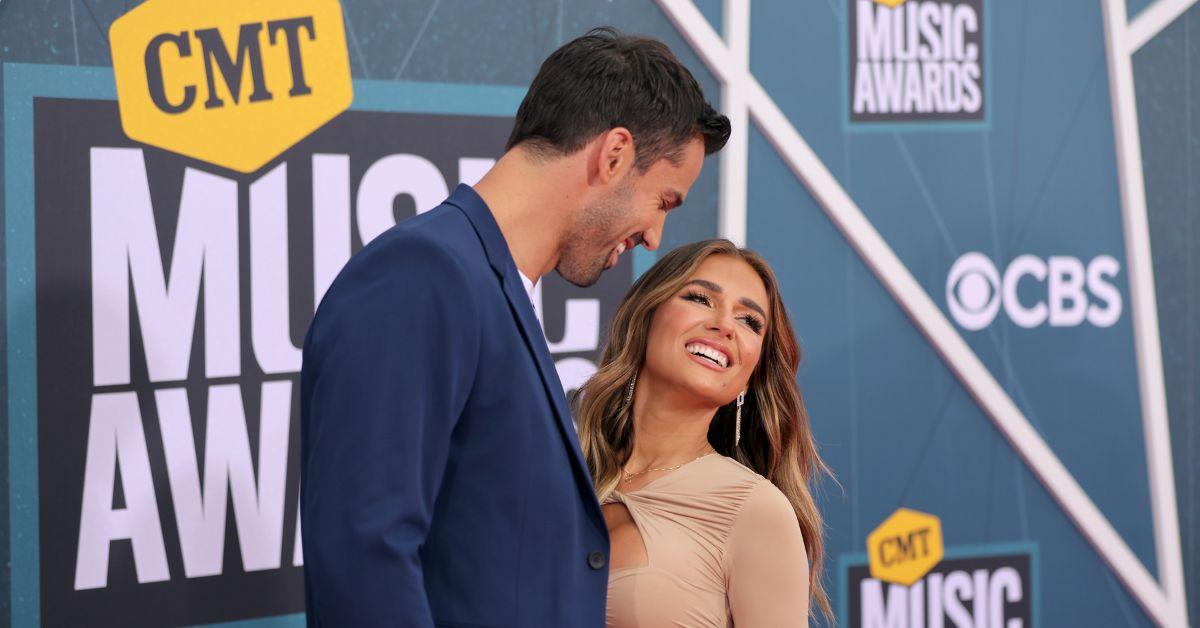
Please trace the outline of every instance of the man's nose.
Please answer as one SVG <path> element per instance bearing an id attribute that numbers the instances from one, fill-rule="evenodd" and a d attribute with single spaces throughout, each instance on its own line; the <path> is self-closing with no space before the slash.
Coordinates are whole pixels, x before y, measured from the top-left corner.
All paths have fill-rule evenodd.
<path id="1" fill-rule="evenodd" d="M 642 244 L 646 250 L 655 251 L 659 246 L 660 242 L 660 235 L 652 231 L 648 230 L 642 233 Z"/>
<path id="2" fill-rule="evenodd" d="M 657 249 L 661 242 L 661 237 L 665 224 L 665 213 L 655 226 L 644 231 L 642 235 L 643 245 L 647 250 L 653 251 Z"/>

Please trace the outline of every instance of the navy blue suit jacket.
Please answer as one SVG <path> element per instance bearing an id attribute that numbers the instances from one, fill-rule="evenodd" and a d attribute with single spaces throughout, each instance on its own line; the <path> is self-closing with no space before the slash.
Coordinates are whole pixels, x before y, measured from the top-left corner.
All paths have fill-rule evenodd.
<path id="1" fill-rule="evenodd" d="M 306 337 L 301 381 L 302 471 L 301 509 L 307 607 L 310 626 L 603 626 L 607 581 L 608 536 L 551 356 L 503 235 L 483 200 L 469 186 L 459 186 L 445 203 L 382 234 L 350 259 L 322 300 Z"/>

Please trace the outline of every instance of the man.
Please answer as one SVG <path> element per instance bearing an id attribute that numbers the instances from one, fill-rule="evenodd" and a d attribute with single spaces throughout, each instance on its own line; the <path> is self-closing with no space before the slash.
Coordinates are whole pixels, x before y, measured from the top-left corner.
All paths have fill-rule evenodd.
<path id="1" fill-rule="evenodd" d="M 323 298 L 305 341 L 301 391 L 302 439 L 302 517 L 308 623 L 315 626 L 603 626 L 609 539 L 554 367 L 528 295 L 535 281 L 553 269 L 578 286 L 590 285 L 634 245 L 657 248 L 667 212 L 681 204 L 702 167 L 704 155 L 721 149 L 729 135 L 728 120 L 707 104 L 695 80 L 662 43 L 599 28 L 557 50 L 543 64 L 518 111 L 506 153 L 475 187 L 459 186 L 445 203 L 382 234 L 351 259 Z"/>

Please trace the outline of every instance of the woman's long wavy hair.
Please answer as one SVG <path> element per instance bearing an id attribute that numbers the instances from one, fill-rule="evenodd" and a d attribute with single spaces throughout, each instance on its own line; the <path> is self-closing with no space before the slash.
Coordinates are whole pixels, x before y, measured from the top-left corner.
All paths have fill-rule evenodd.
<path id="1" fill-rule="evenodd" d="M 819 475 L 829 473 L 815 446 L 803 400 L 796 381 L 801 352 L 770 266 L 757 254 L 720 238 L 682 246 L 668 253 L 635 282 L 617 309 L 597 373 L 575 394 L 580 443 L 601 501 L 616 488 L 632 451 L 634 436 L 632 405 L 624 402 L 629 383 L 644 362 L 651 320 L 658 306 L 674 296 L 709 256 L 723 255 L 744 261 L 758 273 L 766 288 L 769 302 L 768 317 L 760 359 L 751 376 L 742 411 L 741 442 L 735 447 L 735 402 L 718 408 L 708 430 L 708 441 L 718 453 L 733 458 L 772 482 L 788 499 L 796 513 L 810 562 L 810 595 L 828 619 L 832 615 L 821 577 L 824 558 L 822 519 L 812 494 Z"/>

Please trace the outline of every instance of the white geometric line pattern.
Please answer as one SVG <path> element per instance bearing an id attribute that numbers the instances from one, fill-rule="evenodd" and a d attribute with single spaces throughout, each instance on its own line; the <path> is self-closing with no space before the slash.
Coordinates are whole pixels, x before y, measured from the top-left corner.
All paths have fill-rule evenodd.
<path id="1" fill-rule="evenodd" d="M 1153 4 L 1143 9 L 1133 20 L 1126 23 L 1124 19 L 1125 13 L 1121 13 L 1122 19 L 1115 24 L 1124 24 L 1126 28 L 1125 42 L 1127 46 L 1127 51 L 1130 55 L 1138 50 L 1192 6 L 1196 0 L 1159 0 Z"/>
<path id="2" fill-rule="evenodd" d="M 655 0 L 721 84 L 723 112 L 736 122 L 751 117 L 768 141 L 969 392 L 1079 530 L 1152 619 L 1161 626 L 1187 627 L 1187 616 L 1181 550 L 1160 349 L 1132 71 L 1132 54 L 1197 0 L 1159 0 L 1129 23 L 1124 0 L 1103 0 L 1119 174 L 1141 398 L 1159 579 L 1153 577 L 928 295 L 748 69 L 750 0 L 724 0 L 725 41 L 690 0 Z M 719 226 L 721 235 L 744 243 L 746 235 L 746 143 L 744 136 L 730 143 L 721 161 L 740 170 L 720 175 L 734 187 L 720 191 Z"/>
<path id="3" fill-rule="evenodd" d="M 736 82 L 722 82 L 722 111 L 730 118 L 731 130 L 730 137 L 721 155 L 718 215 L 718 233 L 740 246 L 746 246 L 747 229 L 746 210 L 748 161 L 749 115 L 743 91 Z M 750 1 L 743 2 L 724 2 L 723 22 L 731 63 L 740 70 L 749 72 L 750 21 Z"/>
<path id="4" fill-rule="evenodd" d="M 1138 365 L 1139 384 L 1159 576 L 1169 613 L 1168 621 L 1159 621 L 1163 625 L 1182 626 L 1187 624 L 1187 609 L 1175 488 L 1153 271 L 1132 63 L 1133 54 L 1191 6 L 1196 0 L 1160 0 L 1145 9 L 1130 23 L 1125 0 L 1104 0 L 1103 7 L 1113 120 L 1131 297 L 1131 311 Z"/>

